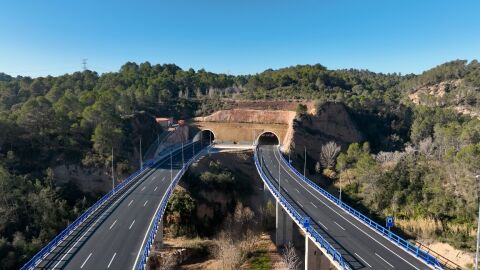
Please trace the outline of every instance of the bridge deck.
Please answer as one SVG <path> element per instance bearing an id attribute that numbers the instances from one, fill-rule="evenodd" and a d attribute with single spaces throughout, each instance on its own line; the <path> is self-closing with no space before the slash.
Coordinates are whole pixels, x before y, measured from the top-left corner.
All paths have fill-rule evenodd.
<path id="1" fill-rule="evenodd" d="M 304 182 L 299 176 L 290 171 L 289 167 L 283 162 L 275 146 L 259 146 L 259 157 L 262 161 L 265 173 L 274 184 L 279 185 L 277 181 L 279 174 L 282 194 L 298 212 L 310 217 L 314 228 L 340 253 L 353 269 L 432 269 L 415 257 L 379 234 L 372 229 L 356 219 L 333 203 Z"/>
<path id="2" fill-rule="evenodd" d="M 131 185 L 120 192 L 80 226 L 36 267 L 38 269 L 136 269 L 144 246 L 145 237 L 158 207 L 171 182 L 170 159 L 168 156 L 142 175 Z M 174 177 L 182 168 L 182 156 L 180 152 L 172 156 L 172 173 Z M 190 145 L 184 149 L 184 160 L 186 161 L 193 156 L 193 149 Z"/>

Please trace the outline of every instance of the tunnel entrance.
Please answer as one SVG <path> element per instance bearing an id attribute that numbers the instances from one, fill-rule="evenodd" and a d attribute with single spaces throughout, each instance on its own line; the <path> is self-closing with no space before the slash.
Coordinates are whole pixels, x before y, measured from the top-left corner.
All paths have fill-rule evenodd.
<path id="1" fill-rule="evenodd" d="M 209 144 L 214 142 L 215 138 L 215 136 L 213 132 L 209 130 L 202 130 L 196 134 L 193 139 L 193 142 L 201 141 L 202 145 L 209 145 Z"/>
<path id="2" fill-rule="evenodd" d="M 279 140 L 276 134 L 275 134 L 271 132 L 264 132 L 258 137 L 257 142 L 258 145 L 277 145 L 279 144 Z"/>

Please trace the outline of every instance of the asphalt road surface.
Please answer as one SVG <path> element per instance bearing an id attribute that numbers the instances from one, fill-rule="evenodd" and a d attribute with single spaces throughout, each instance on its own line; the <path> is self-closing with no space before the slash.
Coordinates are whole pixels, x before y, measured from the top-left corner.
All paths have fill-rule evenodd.
<path id="1" fill-rule="evenodd" d="M 39 269 L 136 269 L 141 258 L 148 230 L 161 201 L 167 190 L 172 180 L 182 167 L 182 154 L 180 152 L 172 154 L 172 159 L 168 156 L 142 174 L 127 187 L 120 191 L 100 209 L 80 226 L 36 267 Z M 184 147 L 184 157 L 185 163 L 193 154 L 193 146 Z M 195 148 L 197 152 L 201 146 L 197 144 Z"/>
<path id="2" fill-rule="evenodd" d="M 356 219 L 307 184 L 298 176 L 290 171 L 289 167 L 285 164 L 277 150 L 277 146 L 269 145 L 259 145 L 258 156 L 263 170 L 269 179 L 278 186 L 277 179 L 280 178 L 282 196 L 286 197 L 290 204 L 301 214 L 310 217 L 311 223 L 315 228 L 335 249 L 341 253 L 344 259 L 348 262 L 352 269 L 398 269 L 402 270 L 415 269 L 432 269 L 402 248 L 394 244 L 366 225 Z"/>

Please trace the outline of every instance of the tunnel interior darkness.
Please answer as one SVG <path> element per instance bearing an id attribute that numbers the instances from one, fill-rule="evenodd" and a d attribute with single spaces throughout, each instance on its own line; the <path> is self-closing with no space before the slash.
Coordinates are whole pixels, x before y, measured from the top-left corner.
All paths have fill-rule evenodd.
<path id="1" fill-rule="evenodd" d="M 215 140 L 215 137 L 213 132 L 209 130 L 203 130 L 199 132 L 195 136 L 193 140 L 194 141 L 201 141 L 203 145 L 207 145 Z"/>
<path id="2" fill-rule="evenodd" d="M 266 132 L 262 134 L 261 134 L 258 139 L 258 145 L 277 145 L 279 144 L 279 140 L 278 138 L 274 133 L 270 132 Z"/>

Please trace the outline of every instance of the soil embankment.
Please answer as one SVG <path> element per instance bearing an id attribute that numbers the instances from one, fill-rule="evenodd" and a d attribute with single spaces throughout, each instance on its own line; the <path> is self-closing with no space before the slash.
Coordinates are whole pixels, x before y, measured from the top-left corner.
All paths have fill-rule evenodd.
<path id="1" fill-rule="evenodd" d="M 252 161 L 252 151 L 239 151 L 239 152 L 219 153 L 212 154 L 203 158 L 191 167 L 181 180 L 177 189 L 171 198 L 165 214 L 164 225 L 165 229 L 164 248 L 156 250 L 150 264 L 151 269 L 159 269 L 162 264 L 171 263 L 177 269 L 284 269 L 280 255 L 271 239 L 269 230 L 274 226 L 274 209 L 272 205 L 268 216 L 265 209 L 263 186 Z M 190 210 L 190 214 L 184 217 L 186 207 Z M 190 228 L 191 224 L 195 224 L 194 228 Z"/>

